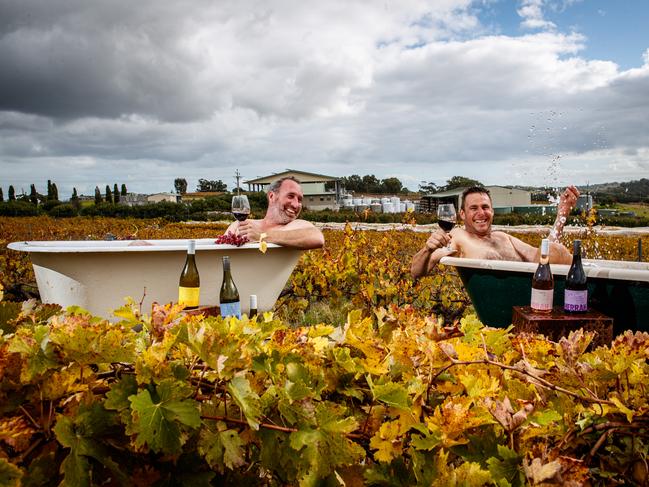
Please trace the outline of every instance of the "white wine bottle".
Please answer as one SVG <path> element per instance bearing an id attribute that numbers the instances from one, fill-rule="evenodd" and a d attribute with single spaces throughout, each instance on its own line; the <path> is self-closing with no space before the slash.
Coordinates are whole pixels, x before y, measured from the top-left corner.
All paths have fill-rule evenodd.
<path id="1" fill-rule="evenodd" d="M 252 294 L 254 295 L 250 295 L 250 303 L 249 318 L 253 318 L 254 317 L 258 314 L 257 303 L 257 295 Z"/>
<path id="2" fill-rule="evenodd" d="M 184 305 L 186 309 L 194 309 L 199 306 L 200 296 L 200 278 L 195 258 L 195 240 L 189 240 L 186 261 L 179 280 L 178 303 Z"/>
<path id="3" fill-rule="evenodd" d="M 581 240 L 575 240 L 573 244 L 573 259 L 566 278 L 565 285 L 564 310 L 569 313 L 582 313 L 588 311 L 587 301 L 588 301 L 587 278 L 581 260 Z"/>
<path id="4" fill-rule="evenodd" d="M 220 305 L 220 312 L 222 317 L 235 316 L 241 319 L 241 309 L 239 293 L 235 284 L 232 278 L 230 260 L 229 256 L 223 256 L 223 281 L 221 286 L 219 299 Z"/>
<path id="5" fill-rule="evenodd" d="M 543 239 L 541 244 L 539 264 L 532 279 L 531 302 L 531 307 L 534 312 L 541 313 L 551 313 L 553 306 L 554 281 L 549 262 L 549 239 Z"/>

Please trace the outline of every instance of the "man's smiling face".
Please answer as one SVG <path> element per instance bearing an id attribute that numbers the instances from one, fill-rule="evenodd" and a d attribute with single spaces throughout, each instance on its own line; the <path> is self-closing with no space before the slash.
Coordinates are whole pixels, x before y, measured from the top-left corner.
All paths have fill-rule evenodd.
<path id="1" fill-rule="evenodd" d="M 277 193 L 269 192 L 269 212 L 276 223 L 281 224 L 286 224 L 298 218 L 300 212 L 302 208 L 303 193 L 299 184 L 291 180 L 284 180 Z"/>
<path id="2" fill-rule="evenodd" d="M 489 195 L 485 193 L 471 193 L 466 196 L 463 202 L 463 207 L 460 211 L 460 215 L 464 221 L 465 230 L 470 233 L 482 236 L 490 234 L 493 217 L 493 210 Z"/>

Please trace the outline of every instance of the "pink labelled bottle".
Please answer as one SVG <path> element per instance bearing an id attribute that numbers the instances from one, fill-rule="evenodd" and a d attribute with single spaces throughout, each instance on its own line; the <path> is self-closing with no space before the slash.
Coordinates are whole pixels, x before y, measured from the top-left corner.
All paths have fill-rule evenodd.
<path id="1" fill-rule="evenodd" d="M 543 239 L 541 244 L 540 255 L 540 261 L 532 279 L 531 302 L 531 307 L 534 312 L 541 313 L 551 313 L 553 306 L 554 281 L 549 262 L 549 239 Z"/>

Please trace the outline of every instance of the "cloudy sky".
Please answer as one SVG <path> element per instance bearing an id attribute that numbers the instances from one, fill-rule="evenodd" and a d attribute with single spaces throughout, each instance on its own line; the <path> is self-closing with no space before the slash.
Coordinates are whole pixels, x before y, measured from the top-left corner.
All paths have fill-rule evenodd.
<path id="1" fill-rule="evenodd" d="M 317 0 L 0 0 L 0 187 L 28 191 L 32 182 L 44 193 L 47 179 L 55 181 L 63 198 L 75 187 L 82 194 L 93 194 L 94 187 L 125 183 L 132 192 L 172 191 L 174 177 L 185 177 L 193 190 L 199 178 L 224 180 L 231 189 L 237 168 L 245 180 L 292 168 L 336 176 L 375 174 L 378 178 L 397 177 L 412 190 L 423 180 L 441 184 L 454 175 L 472 177 L 485 183 L 557 186 L 649 178 L 649 3 L 645 0 Z"/>

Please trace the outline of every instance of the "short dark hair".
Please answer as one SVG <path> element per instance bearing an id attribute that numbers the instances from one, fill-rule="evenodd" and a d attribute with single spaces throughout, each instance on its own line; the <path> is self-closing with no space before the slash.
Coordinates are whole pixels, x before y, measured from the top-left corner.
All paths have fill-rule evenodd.
<path id="1" fill-rule="evenodd" d="M 268 189 L 268 192 L 278 193 L 280 188 L 284 181 L 289 180 L 296 182 L 299 185 L 301 185 L 300 181 L 296 178 L 292 176 L 287 176 L 276 180 L 271 183 Z"/>
<path id="2" fill-rule="evenodd" d="M 462 193 L 461 198 L 462 196 L 461 203 L 461 208 L 464 209 L 464 204 L 465 200 L 468 195 L 477 193 L 482 194 L 486 194 L 489 198 L 491 203 L 491 196 L 489 190 L 482 186 L 473 186 L 465 189 Z"/>

